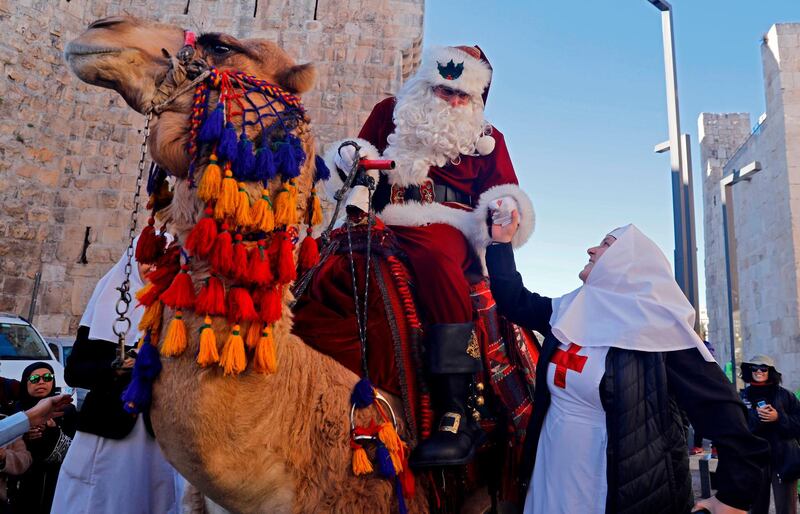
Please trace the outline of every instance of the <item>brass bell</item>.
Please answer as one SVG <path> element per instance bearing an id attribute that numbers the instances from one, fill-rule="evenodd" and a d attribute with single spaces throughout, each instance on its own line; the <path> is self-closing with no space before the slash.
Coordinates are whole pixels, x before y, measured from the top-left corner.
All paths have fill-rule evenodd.
<path id="1" fill-rule="evenodd" d="M 479 412 L 477 410 L 473 410 L 472 413 L 472 418 L 477 422 L 481 420 L 481 416 Z"/>
<path id="2" fill-rule="evenodd" d="M 485 400 L 483 396 L 477 396 L 476 400 L 475 400 L 477 405 L 479 406 L 483 406 L 485 402 Z"/>
<path id="3" fill-rule="evenodd" d="M 478 382 L 477 381 L 476 386 L 477 391 L 481 392 L 483 391 L 485 387 L 483 383 L 484 382 Z"/>

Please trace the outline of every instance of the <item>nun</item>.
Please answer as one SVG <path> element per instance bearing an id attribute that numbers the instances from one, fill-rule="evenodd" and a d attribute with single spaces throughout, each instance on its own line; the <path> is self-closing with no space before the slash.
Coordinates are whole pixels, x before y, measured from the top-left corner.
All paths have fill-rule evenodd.
<path id="1" fill-rule="evenodd" d="M 516 211 L 510 223 L 491 225 L 492 239 L 486 257 L 491 286 L 500 313 L 513 322 L 540 332 L 545 337 L 536 369 L 534 408 L 526 442 L 527 463 L 520 480 L 528 483 L 525 514 L 684 513 L 705 509 L 713 514 L 742 513 L 751 507 L 769 461 L 768 443 L 749 432 L 745 409 L 734 389 L 693 329 L 695 312 L 672 276 L 670 264 L 658 246 L 632 224 L 609 232 L 598 245 L 588 249 L 589 261 L 579 274 L 583 286 L 559 298 L 548 298 L 526 290 L 516 269 L 510 242 L 519 222 Z M 694 503 L 688 463 L 686 433 L 680 410 L 684 410 L 695 427 L 714 441 L 719 453 L 716 496 Z"/>
<path id="2" fill-rule="evenodd" d="M 76 340 L 65 367 L 65 380 L 71 386 L 89 389 L 78 416 L 77 431 L 60 470 L 52 509 L 53 514 L 113 513 L 118 514 L 177 514 L 180 510 L 181 479 L 165 459 L 155 439 L 148 415 L 133 415 L 124 410 L 121 395 L 131 380 L 131 371 L 135 360 L 131 351 L 120 369 L 111 366 L 118 353 L 117 338 L 112 329 L 117 316 L 116 306 L 121 294 L 117 289 L 124 281 L 127 258 L 126 253 L 97 284 L 80 322 Z M 126 342 L 135 343 L 137 336 L 137 328 L 144 309 L 133 301 L 128 312 L 131 324 L 125 338 Z M 130 290 L 134 293 L 144 285 L 145 267 L 132 259 Z"/>

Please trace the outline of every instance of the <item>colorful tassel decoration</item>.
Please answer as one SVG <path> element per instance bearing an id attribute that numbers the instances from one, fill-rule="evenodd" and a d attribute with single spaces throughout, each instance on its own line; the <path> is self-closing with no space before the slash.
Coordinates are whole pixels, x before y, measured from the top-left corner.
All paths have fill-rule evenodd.
<path id="1" fill-rule="evenodd" d="M 316 191 L 316 187 L 313 187 L 311 191 L 310 202 L 310 209 L 311 213 L 309 226 L 315 226 L 321 224 L 323 221 L 323 215 L 321 203 Z"/>
<path id="2" fill-rule="evenodd" d="M 321 156 L 317 155 L 315 158 L 315 176 L 314 181 L 326 181 L 330 179 L 330 171 L 326 164 L 324 160 Z"/>
<path id="3" fill-rule="evenodd" d="M 177 356 L 183 353 L 187 346 L 186 328 L 182 318 L 182 311 L 177 310 L 173 319 L 170 323 L 161 350 L 161 354 L 166 357 Z"/>
<path id="4" fill-rule="evenodd" d="M 258 341 L 261 336 L 262 330 L 260 321 L 253 321 L 248 328 L 245 339 L 245 344 L 247 348 L 252 349 L 256 348 Z"/>
<path id="5" fill-rule="evenodd" d="M 235 162 L 235 174 L 238 180 L 243 181 L 253 181 L 256 177 L 256 165 L 252 142 L 247 138 L 244 132 L 240 136 L 237 147 L 237 156 Z"/>
<path id="6" fill-rule="evenodd" d="M 249 258 L 247 276 L 250 282 L 260 286 L 264 286 L 272 282 L 274 278 L 271 269 L 270 264 L 265 247 L 265 240 L 260 240 L 257 245 L 250 250 L 249 254 Z"/>
<path id="7" fill-rule="evenodd" d="M 402 442 L 392 423 L 388 421 L 386 421 L 381 424 L 378 436 L 380 440 L 387 448 L 391 452 L 399 452 L 402 448 Z"/>
<path id="8" fill-rule="evenodd" d="M 386 478 L 394 478 L 396 474 L 395 468 L 388 450 L 383 444 L 378 443 L 376 446 L 375 457 L 380 475 Z"/>
<path id="9" fill-rule="evenodd" d="M 276 196 L 274 207 L 275 224 L 287 226 L 297 224 L 296 188 L 291 181 L 289 182 L 284 182 L 281 187 Z"/>
<path id="10" fill-rule="evenodd" d="M 144 264 L 150 264 L 154 263 L 163 255 L 166 245 L 166 238 L 163 234 L 158 234 L 155 229 L 155 219 L 151 216 L 148 220 L 148 225 L 142 231 L 139 237 L 135 251 L 135 257 L 138 262 Z"/>
<path id="11" fill-rule="evenodd" d="M 260 318 L 264 323 L 271 324 L 280 320 L 282 315 L 282 297 L 281 293 L 282 289 L 280 287 L 272 286 L 264 290 L 260 296 L 260 305 L 259 314 Z"/>
<path id="12" fill-rule="evenodd" d="M 261 196 L 255 203 L 251 211 L 251 219 L 252 227 L 263 232 L 271 232 L 274 228 L 275 223 L 274 219 L 274 215 L 272 207 L 272 203 L 269 197 L 269 191 L 263 188 Z"/>
<path id="13" fill-rule="evenodd" d="M 147 282 L 142 288 L 138 289 L 135 293 L 135 297 L 139 305 L 143 305 L 147 307 L 151 305 L 152 301 L 146 303 L 142 300 L 151 298 L 153 296 L 154 286 L 152 282 Z M 155 299 L 157 299 L 157 295 L 155 295 Z"/>
<path id="14" fill-rule="evenodd" d="M 231 323 L 236 323 L 252 321 L 259 319 L 259 315 L 255 310 L 252 298 L 247 290 L 241 287 L 232 287 L 228 293 L 227 315 L 228 319 Z"/>
<path id="15" fill-rule="evenodd" d="M 197 138 L 198 142 L 207 144 L 217 142 L 220 138 L 222 133 L 224 117 L 224 102 L 219 102 L 216 107 L 206 118 L 200 127 Z"/>
<path id="16" fill-rule="evenodd" d="M 237 157 L 237 152 L 238 148 L 236 131 L 233 124 L 229 120 L 222 132 L 217 150 L 218 155 L 222 160 L 232 164 L 234 163 Z"/>
<path id="17" fill-rule="evenodd" d="M 161 372 L 162 366 L 157 349 L 150 341 L 149 334 L 142 339 L 142 344 L 139 349 L 132 373 L 131 382 L 123 393 L 122 398 L 124 410 L 132 414 L 141 413 L 149 407 L 152 399 L 152 384 Z"/>
<path id="18" fill-rule="evenodd" d="M 241 234 L 236 234 L 234 238 L 233 251 L 233 260 L 231 268 L 231 273 L 232 277 L 243 282 L 248 280 L 248 270 L 249 270 L 247 249 L 242 241 L 243 237 Z"/>
<path id="19" fill-rule="evenodd" d="M 216 221 L 212 217 L 213 211 L 210 207 L 206 207 L 204 212 L 206 216 L 199 221 L 193 228 L 186 240 L 185 247 L 192 255 L 205 259 L 211 251 L 218 233 Z"/>
<path id="20" fill-rule="evenodd" d="M 400 474 L 404 469 L 404 465 L 402 459 L 402 454 L 397 452 L 389 451 L 389 455 L 396 475 Z"/>
<path id="21" fill-rule="evenodd" d="M 354 448 L 352 464 L 352 470 L 355 476 L 360 476 L 372 473 L 374 470 L 365 449 L 360 445 L 354 442 L 350 444 Z"/>
<path id="22" fill-rule="evenodd" d="M 202 367 L 206 367 L 215 364 L 219 362 L 219 357 L 216 337 L 212 327 L 211 317 L 206 316 L 203 324 L 200 329 L 200 341 L 199 350 L 197 358 L 197 363 Z"/>
<path id="23" fill-rule="evenodd" d="M 416 492 L 416 488 L 415 479 L 414 475 L 407 463 L 403 466 L 403 471 L 399 475 L 399 479 L 401 486 L 401 490 L 402 496 L 407 498 L 411 498 L 415 496 Z"/>
<path id="24" fill-rule="evenodd" d="M 222 172 L 218 163 L 216 154 L 212 153 L 209 162 L 206 167 L 202 177 L 198 186 L 197 196 L 203 201 L 208 202 L 216 200 L 221 195 L 222 183 L 223 179 Z"/>
<path id="25" fill-rule="evenodd" d="M 257 373 L 270 374 L 277 372 L 277 361 L 274 340 L 271 327 L 269 325 L 265 325 L 257 342 L 253 360 L 253 368 Z"/>
<path id="26" fill-rule="evenodd" d="M 228 228 L 227 224 L 223 223 L 220 231 L 217 236 L 209 256 L 209 260 L 212 269 L 215 273 L 227 276 L 231 270 L 233 251 L 233 240 Z"/>
<path id="27" fill-rule="evenodd" d="M 221 192 L 215 205 L 214 214 L 215 218 L 222 220 L 229 216 L 234 216 L 236 211 L 237 198 L 238 192 L 238 184 L 234 178 L 229 164 L 225 165 L 225 177 L 222 182 Z"/>
<path id="28" fill-rule="evenodd" d="M 225 315 L 226 311 L 224 286 L 219 278 L 212 275 L 207 278 L 203 287 L 197 296 L 195 304 L 195 312 L 203 314 L 217 316 Z"/>
<path id="29" fill-rule="evenodd" d="M 317 241 L 312 235 L 312 229 L 308 227 L 306 237 L 304 238 L 300 248 L 298 262 L 299 270 L 302 273 L 314 267 L 319 261 L 320 255 Z"/>
<path id="30" fill-rule="evenodd" d="M 161 327 L 163 311 L 163 304 L 159 301 L 155 301 L 150 306 L 146 307 L 138 326 L 138 330 L 143 333 L 159 333 Z"/>
<path id="31" fill-rule="evenodd" d="M 277 173 L 274 156 L 269 146 L 269 143 L 266 143 L 256 151 L 255 160 L 255 177 L 262 182 L 266 182 L 274 178 Z"/>
<path id="32" fill-rule="evenodd" d="M 225 375 L 238 374 L 245 370 L 246 366 L 246 358 L 244 342 L 240 333 L 240 327 L 237 323 L 233 328 L 223 348 L 218 365 L 223 368 Z"/>
<path id="33" fill-rule="evenodd" d="M 361 378 L 356 384 L 351 394 L 351 403 L 355 405 L 357 408 L 362 409 L 367 407 L 373 404 L 375 397 L 375 390 L 368 378 Z"/>
<path id="34" fill-rule="evenodd" d="M 169 288 L 161 294 L 160 299 L 164 304 L 174 309 L 190 309 L 194 307 L 196 297 L 193 284 L 190 276 L 188 272 L 189 267 L 185 264 L 181 266 L 181 271 L 176 276 Z"/>
<path id="35" fill-rule="evenodd" d="M 277 269 L 277 280 L 279 284 L 287 284 L 295 280 L 297 276 L 297 271 L 294 260 L 292 240 L 288 234 L 284 232 L 277 235 L 279 241 Z"/>
<path id="36" fill-rule="evenodd" d="M 250 199 L 245 187 L 245 183 L 238 183 L 238 190 L 236 198 L 235 215 L 236 224 L 242 228 L 248 227 L 253 224 L 251 214 Z"/>

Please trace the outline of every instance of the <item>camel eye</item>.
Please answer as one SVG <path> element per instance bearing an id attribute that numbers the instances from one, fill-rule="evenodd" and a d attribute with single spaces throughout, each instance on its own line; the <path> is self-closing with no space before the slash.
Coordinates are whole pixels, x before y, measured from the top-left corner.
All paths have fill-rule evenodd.
<path id="1" fill-rule="evenodd" d="M 213 53 L 216 55 L 221 56 L 227 54 L 231 52 L 231 48 L 228 46 L 221 44 L 217 44 L 211 47 L 212 54 Z"/>

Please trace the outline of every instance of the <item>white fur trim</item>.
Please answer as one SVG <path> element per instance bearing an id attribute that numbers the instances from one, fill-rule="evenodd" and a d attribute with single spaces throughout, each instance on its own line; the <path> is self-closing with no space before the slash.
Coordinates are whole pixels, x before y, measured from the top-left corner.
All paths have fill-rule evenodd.
<path id="1" fill-rule="evenodd" d="M 517 248 L 523 245 L 529 238 L 533 232 L 535 225 L 535 214 L 533 206 L 527 194 L 518 186 L 514 184 L 504 184 L 490 188 L 479 196 L 477 207 L 470 213 L 472 217 L 470 224 L 471 232 L 466 234 L 475 248 L 484 248 L 491 243 L 491 237 L 486 222 L 488 214 L 488 206 L 491 201 L 506 196 L 512 197 L 518 205 L 520 222 L 519 228 L 512 241 L 512 247 Z"/>
<path id="2" fill-rule="evenodd" d="M 475 97 L 480 97 L 490 82 L 492 74 L 491 69 L 488 64 L 455 47 L 434 47 L 425 52 L 418 74 L 431 84 L 442 85 L 465 92 Z M 455 65 L 463 64 L 463 71 L 458 78 L 450 79 L 444 78 L 439 72 L 438 65 L 446 66 L 452 60 Z"/>
<path id="3" fill-rule="evenodd" d="M 476 143 L 476 150 L 480 155 L 485 156 L 490 154 L 494 151 L 496 144 L 495 139 L 490 135 L 483 135 L 479 137 Z"/>

